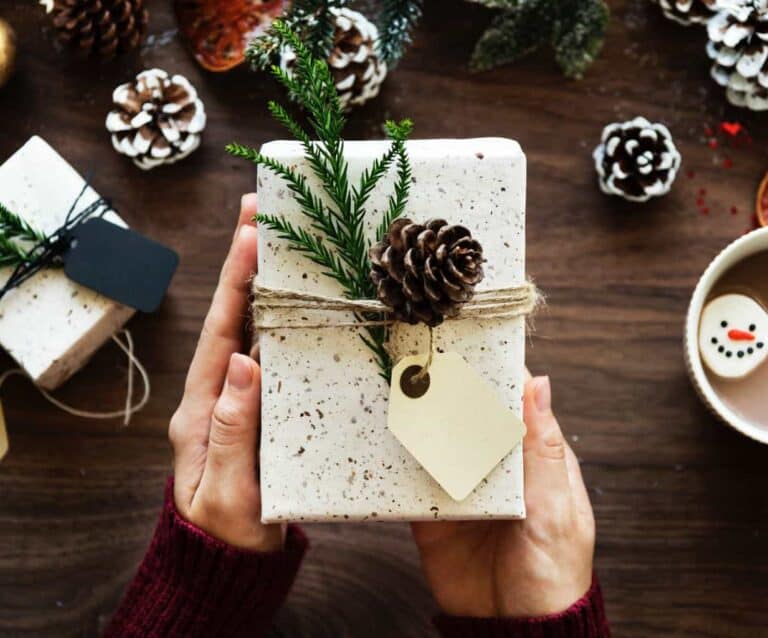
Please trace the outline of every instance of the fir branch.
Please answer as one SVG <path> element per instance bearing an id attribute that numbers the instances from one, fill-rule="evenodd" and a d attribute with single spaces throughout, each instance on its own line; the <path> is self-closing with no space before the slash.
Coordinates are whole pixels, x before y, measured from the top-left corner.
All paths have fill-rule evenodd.
<path id="1" fill-rule="evenodd" d="M 344 155 L 343 131 L 346 121 L 331 73 L 326 62 L 314 54 L 291 28 L 291 23 L 279 20 L 273 23 L 271 31 L 281 44 L 292 48 L 297 56 L 291 74 L 274 65 L 270 67 L 272 74 L 306 113 L 308 129 L 301 125 L 283 106 L 273 102 L 269 104 L 270 113 L 302 146 L 308 166 L 320 182 L 328 202 L 313 192 L 306 178 L 294 169 L 253 149 L 237 144 L 229 144 L 226 151 L 272 171 L 284 180 L 314 232 L 296 226 L 281 216 L 260 214 L 255 218 L 283 238 L 288 245 L 325 269 L 324 274 L 338 282 L 348 298 L 369 298 L 376 294 L 370 276 L 369 242 L 365 233 L 365 206 L 373 190 L 396 161 L 398 170 L 395 188 L 384 217 L 393 219 L 404 211 L 412 178 L 405 143 L 412 130 L 411 121 L 387 122 L 386 131 L 392 142 L 387 152 L 362 173 L 358 184 L 352 188 L 349 182 L 349 167 Z M 392 364 L 385 346 L 389 331 L 386 326 L 365 326 L 365 334 L 359 335 L 372 352 L 383 377 L 389 380 Z M 358 320 L 380 320 L 381 315 L 365 313 Z"/>
<path id="2" fill-rule="evenodd" d="M 471 65 L 474 70 L 482 71 L 515 61 L 542 46 L 549 45 L 554 52 L 556 61 L 567 77 L 579 78 L 594 60 L 603 45 L 610 11 L 604 0 L 471 0 L 489 7 L 503 9 L 494 18 L 490 26 L 477 43 L 471 59 Z"/>
<path id="3" fill-rule="evenodd" d="M 378 45 L 379 52 L 383 60 L 392 67 L 397 63 L 412 40 L 412 32 L 422 16 L 423 0 L 383 0 L 378 26 L 380 35 Z"/>
<path id="4" fill-rule="evenodd" d="M 45 234 L 32 227 L 29 223 L 0 203 L 0 266 L 14 266 L 25 261 L 29 255 L 29 250 L 24 247 L 25 243 L 35 245 L 45 240 Z"/>

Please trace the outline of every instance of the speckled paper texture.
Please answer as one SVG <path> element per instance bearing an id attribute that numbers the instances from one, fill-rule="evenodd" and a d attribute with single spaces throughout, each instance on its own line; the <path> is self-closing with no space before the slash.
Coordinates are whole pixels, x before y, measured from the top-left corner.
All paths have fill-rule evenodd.
<path id="1" fill-rule="evenodd" d="M 524 518 L 522 446 L 515 447 L 464 501 L 454 501 L 400 444 L 387 429 L 388 388 L 356 328 L 331 327 L 318 329 L 263 330 L 259 336 L 263 369 L 261 467 L 264 521 L 329 521 Z M 478 290 L 519 285 L 525 280 L 525 158 L 517 142 L 497 137 L 465 140 L 422 140 L 407 144 L 413 167 L 413 183 L 406 215 L 419 222 L 435 216 L 468 226 L 484 247 L 486 275 Z M 447 321 L 435 330 L 435 347 L 460 353 L 496 390 L 513 412 L 520 416 L 524 378 L 525 319 Z M 339 296 L 341 289 L 316 266 L 267 229 L 261 227 L 258 282 L 262 285 Z M 298 225 L 308 225 L 282 179 L 260 167 L 258 181 L 260 212 L 283 215 Z M 348 142 L 346 147 L 351 183 L 389 146 L 387 142 Z M 266 144 L 261 151 L 301 170 L 318 194 L 322 190 L 305 162 L 299 143 L 278 141 Z M 428 330 L 423 326 L 397 325 L 392 342 L 399 355 L 416 354 L 428 348 Z M 368 203 L 368 236 L 373 238 L 394 181 L 394 171 L 377 188 Z M 317 318 L 328 319 L 327 313 L 317 311 Z"/>
<path id="2" fill-rule="evenodd" d="M 61 269 L 45 269 L 0 299 L 0 343 L 39 386 L 53 390 L 78 370 L 93 353 L 133 315 L 133 311 L 69 280 Z M 22 216 L 41 232 L 50 233 L 60 227 L 84 184 L 83 178 L 40 137 L 34 136 L 0 167 L 0 201 L 10 210 Z M 79 207 L 85 208 L 100 196 L 89 187 L 79 202 Z M 111 211 L 104 218 L 124 226 L 124 222 Z M 0 269 L 0 282 L 6 282 L 12 269 Z"/>

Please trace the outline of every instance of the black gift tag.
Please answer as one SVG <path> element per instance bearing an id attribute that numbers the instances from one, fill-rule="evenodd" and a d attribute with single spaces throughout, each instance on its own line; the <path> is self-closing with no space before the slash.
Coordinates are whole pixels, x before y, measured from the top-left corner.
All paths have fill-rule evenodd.
<path id="1" fill-rule="evenodd" d="M 93 218 L 79 225 L 72 230 L 70 248 L 64 256 L 65 274 L 74 281 L 120 303 L 144 312 L 153 312 L 160 305 L 178 264 L 178 255 L 170 249 L 133 231 L 99 218 Z"/>

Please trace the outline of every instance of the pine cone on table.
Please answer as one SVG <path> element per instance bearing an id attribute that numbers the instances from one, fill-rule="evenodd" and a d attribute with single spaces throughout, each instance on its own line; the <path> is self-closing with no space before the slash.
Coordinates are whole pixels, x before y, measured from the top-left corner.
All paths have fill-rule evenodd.
<path id="1" fill-rule="evenodd" d="M 334 39 L 334 45 L 327 61 L 336 85 L 342 107 L 346 110 L 359 106 L 378 95 L 380 87 L 387 75 L 387 64 L 380 58 L 376 45 L 379 35 L 377 27 L 360 13 L 347 8 L 331 8 L 330 12 L 335 18 L 336 25 Z M 290 73 L 296 57 L 294 52 L 289 46 L 281 50 L 280 65 L 283 70 Z"/>
<path id="2" fill-rule="evenodd" d="M 755 110 L 768 110 L 768 0 L 716 0 L 714 6 L 717 13 L 707 24 L 708 37 L 707 52 L 712 61 L 711 74 L 717 83 L 726 88 L 726 97 L 731 104 Z"/>
<path id="3" fill-rule="evenodd" d="M 53 24 L 60 39 L 83 55 L 100 57 L 105 59 L 114 57 L 139 46 L 146 36 L 148 21 L 148 13 L 144 6 L 144 0 L 53 0 L 51 11 Z"/>
<path id="4" fill-rule="evenodd" d="M 430 326 L 437 326 L 447 317 L 456 316 L 462 305 L 473 297 L 475 285 L 483 279 L 483 251 L 479 242 L 473 239 L 469 230 L 461 225 L 452 225 L 441 219 L 432 219 L 420 225 L 405 218 L 399 218 L 392 223 L 385 237 L 370 249 L 370 257 L 372 265 L 371 278 L 376 287 L 378 299 L 392 310 L 395 319 L 412 324 L 422 322 Z"/>
<path id="5" fill-rule="evenodd" d="M 660 6 L 664 14 L 667 18 L 685 26 L 689 26 L 693 24 L 705 24 L 714 14 L 713 6 L 716 0 L 658 0 Z"/>
<path id="6" fill-rule="evenodd" d="M 606 194 L 618 195 L 630 201 L 643 202 L 654 196 L 661 196 L 669 191 L 681 162 L 681 156 L 675 146 L 670 132 L 664 124 L 650 122 L 641 116 L 627 122 L 610 124 L 604 128 L 600 144 L 596 148 L 593 155 L 601 189 Z"/>
<path id="7" fill-rule="evenodd" d="M 113 101 L 116 108 L 107 115 L 106 128 L 112 135 L 113 147 L 120 153 L 131 157 L 136 165 L 145 170 L 164 164 L 173 163 L 187 156 L 199 146 L 201 134 L 206 124 L 206 115 L 202 101 L 198 97 L 196 91 L 186 78 L 180 75 L 169 76 L 164 70 L 153 69 L 140 72 L 135 80 L 117 87 L 113 93 Z"/>

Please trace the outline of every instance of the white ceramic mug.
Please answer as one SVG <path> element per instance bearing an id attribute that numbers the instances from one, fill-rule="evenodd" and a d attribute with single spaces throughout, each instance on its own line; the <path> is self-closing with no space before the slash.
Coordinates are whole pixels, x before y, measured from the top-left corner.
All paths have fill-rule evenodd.
<path id="1" fill-rule="evenodd" d="M 730 244 L 712 261 L 697 284 L 690 303 L 686 321 L 684 350 L 688 372 L 694 386 L 704 403 L 719 417 L 738 431 L 762 443 L 768 443 L 768 428 L 756 426 L 743 418 L 727 405 L 715 392 L 707 376 L 699 353 L 698 342 L 699 324 L 702 310 L 712 288 L 724 273 L 744 259 L 754 254 L 768 250 L 768 227 L 748 233 Z"/>

